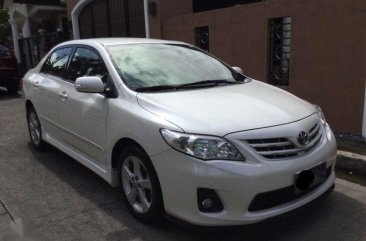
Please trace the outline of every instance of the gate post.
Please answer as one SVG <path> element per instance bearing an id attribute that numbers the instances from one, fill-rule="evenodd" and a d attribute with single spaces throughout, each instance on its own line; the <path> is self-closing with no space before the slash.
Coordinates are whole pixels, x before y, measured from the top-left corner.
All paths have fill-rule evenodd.
<path id="1" fill-rule="evenodd" d="M 20 53 L 20 49 L 18 40 L 19 36 L 19 32 L 17 24 L 15 19 L 11 18 L 9 21 L 11 25 L 12 33 L 13 42 L 14 48 L 14 52 L 17 59 L 18 64 L 22 62 L 21 56 Z"/>
<path id="2" fill-rule="evenodd" d="M 47 50 L 46 49 L 45 31 L 44 29 L 40 29 L 38 30 L 39 34 L 39 47 L 40 59 L 42 59 L 44 55 L 45 55 Z"/>

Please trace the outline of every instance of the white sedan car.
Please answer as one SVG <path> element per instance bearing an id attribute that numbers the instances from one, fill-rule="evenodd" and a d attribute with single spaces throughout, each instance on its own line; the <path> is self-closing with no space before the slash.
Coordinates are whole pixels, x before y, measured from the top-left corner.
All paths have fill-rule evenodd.
<path id="1" fill-rule="evenodd" d="M 336 142 L 320 108 L 278 88 L 246 77 L 238 67 L 232 67 L 194 46 L 180 42 L 145 39 L 110 38 L 69 41 L 58 45 L 33 69 L 26 74 L 23 81 L 25 104 L 31 142 L 37 150 L 43 150 L 49 143 L 92 170 L 113 186 L 119 186 L 124 200 L 131 213 L 141 221 L 154 222 L 162 219 L 166 214 L 192 224 L 209 226 L 222 225 L 237 225 L 253 223 L 293 210 L 333 190 L 335 177 Z"/>

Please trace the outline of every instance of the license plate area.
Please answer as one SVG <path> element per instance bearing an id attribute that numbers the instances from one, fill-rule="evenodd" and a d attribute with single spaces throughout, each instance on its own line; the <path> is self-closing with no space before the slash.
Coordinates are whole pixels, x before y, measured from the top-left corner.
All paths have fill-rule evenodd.
<path id="1" fill-rule="evenodd" d="M 304 170 L 297 173 L 296 174 L 294 179 L 295 179 L 294 189 L 295 193 L 296 194 L 309 190 L 310 190 L 319 185 L 325 181 L 327 177 L 326 166 L 326 162 L 324 162 L 320 164 L 309 169 Z"/>

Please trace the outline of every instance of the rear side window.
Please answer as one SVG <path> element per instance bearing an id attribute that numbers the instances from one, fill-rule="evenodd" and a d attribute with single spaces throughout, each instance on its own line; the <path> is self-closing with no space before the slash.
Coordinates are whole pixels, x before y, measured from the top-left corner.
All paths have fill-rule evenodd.
<path id="1" fill-rule="evenodd" d="M 59 49 L 53 52 L 46 60 L 43 66 L 42 67 L 41 72 L 57 76 L 62 77 L 69 58 L 72 50 L 71 46 L 67 48 L 65 48 Z"/>
<path id="2" fill-rule="evenodd" d="M 103 61 L 96 51 L 86 48 L 78 47 L 75 52 L 68 68 L 67 74 L 67 78 L 72 81 L 75 81 L 77 77 L 89 76 L 93 76 L 100 77 L 105 83 L 107 76 L 108 72 L 105 65 Z"/>

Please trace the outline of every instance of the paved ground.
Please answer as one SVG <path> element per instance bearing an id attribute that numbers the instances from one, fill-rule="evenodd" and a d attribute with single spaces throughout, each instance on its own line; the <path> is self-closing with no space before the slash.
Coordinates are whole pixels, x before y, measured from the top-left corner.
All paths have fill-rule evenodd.
<path id="1" fill-rule="evenodd" d="M 46 153 L 39 153 L 33 150 L 29 142 L 26 126 L 22 100 L 19 96 L 8 96 L 0 88 L 0 240 L 6 240 L 4 235 L 9 228 L 9 222 L 21 218 L 23 222 L 31 223 L 25 227 L 31 227 L 41 236 L 41 240 L 132 240 L 136 241 L 141 240 L 221 240 L 321 240 L 366 240 L 366 187 L 343 180 L 337 179 L 335 192 L 325 199 L 312 204 L 291 214 L 253 226 L 224 230 L 209 231 L 200 229 L 196 230 L 169 222 L 158 227 L 152 227 L 144 225 L 134 220 L 129 214 L 120 199 L 118 189 L 114 189 L 93 173 L 64 154 L 53 149 Z"/>

